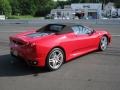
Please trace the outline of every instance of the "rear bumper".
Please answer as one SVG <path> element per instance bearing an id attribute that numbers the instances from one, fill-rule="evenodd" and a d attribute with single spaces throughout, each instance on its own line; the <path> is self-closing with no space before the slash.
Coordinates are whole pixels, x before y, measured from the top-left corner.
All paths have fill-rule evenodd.
<path id="1" fill-rule="evenodd" d="M 25 52 L 25 50 L 24 51 L 17 49 L 13 47 L 10 48 L 10 52 L 12 56 L 14 56 L 14 57 L 19 57 L 24 60 L 27 64 L 31 66 L 36 66 L 36 67 L 44 67 L 45 66 L 45 58 L 44 57 L 39 57 L 39 58 L 37 56 L 39 56 L 39 55 L 36 55 L 36 57 L 32 55 L 33 52 L 32 53 L 29 52 L 29 53 L 28 52 Z M 35 52 L 34 53 L 35 53 Z"/>

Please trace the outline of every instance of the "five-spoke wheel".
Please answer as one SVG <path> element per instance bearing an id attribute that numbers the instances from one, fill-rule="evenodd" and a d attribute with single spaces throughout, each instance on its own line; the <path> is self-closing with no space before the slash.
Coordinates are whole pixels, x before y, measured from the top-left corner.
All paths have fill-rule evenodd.
<path id="1" fill-rule="evenodd" d="M 48 54 L 47 61 L 47 65 L 48 69 L 52 70 L 56 70 L 60 68 L 62 65 L 64 61 L 64 54 L 63 50 L 62 50 L 59 48 L 55 48 Z"/>
<path id="2" fill-rule="evenodd" d="M 101 39 L 99 47 L 100 50 L 103 51 L 107 48 L 108 44 L 108 38 L 105 36 L 104 35 Z"/>

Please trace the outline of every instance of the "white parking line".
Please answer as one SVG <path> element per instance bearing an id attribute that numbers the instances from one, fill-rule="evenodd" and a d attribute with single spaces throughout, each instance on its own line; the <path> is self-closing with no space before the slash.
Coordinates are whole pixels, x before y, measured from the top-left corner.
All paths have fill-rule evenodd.
<path id="1" fill-rule="evenodd" d="M 3 49 L 5 50 L 1 50 L 0 53 L 0 54 L 11 51 L 8 49 Z"/>
<path id="2" fill-rule="evenodd" d="M 1 49 L 0 47 L 0 51 L 7 50 L 10 48 L 8 47 L 4 48 Z"/>
<path id="3" fill-rule="evenodd" d="M 110 36 L 116 37 L 120 37 L 119 33 L 118 35 L 116 34 L 117 35 L 112 35 Z"/>
<path id="4" fill-rule="evenodd" d="M 9 41 L 10 40 L 6 40 L 4 41 L 0 41 L 0 43 L 8 43 Z"/>

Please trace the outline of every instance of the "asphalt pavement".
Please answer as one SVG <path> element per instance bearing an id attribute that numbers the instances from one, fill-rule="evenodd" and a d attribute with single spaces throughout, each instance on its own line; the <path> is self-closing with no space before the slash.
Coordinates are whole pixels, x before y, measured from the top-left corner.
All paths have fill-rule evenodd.
<path id="1" fill-rule="evenodd" d="M 120 90 L 120 26 L 119 24 L 115 25 L 111 25 L 97 24 L 91 25 L 91 27 L 96 28 L 103 28 L 110 32 L 112 35 L 112 42 L 111 44 L 106 51 L 102 52 L 93 52 L 83 56 L 81 56 L 69 62 L 64 64 L 60 69 L 56 71 L 50 72 L 42 68 L 38 68 L 32 67 L 27 66 L 22 60 L 11 57 L 9 53 L 9 42 L 8 37 L 11 35 L 24 31 L 34 29 L 41 27 L 41 23 L 40 25 L 26 25 L 12 24 L 10 25 L 0 25 L 0 90 Z"/>

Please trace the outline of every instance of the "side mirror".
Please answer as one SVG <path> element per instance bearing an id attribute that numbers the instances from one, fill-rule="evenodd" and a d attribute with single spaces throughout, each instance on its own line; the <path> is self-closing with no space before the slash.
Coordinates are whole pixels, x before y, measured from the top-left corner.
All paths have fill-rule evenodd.
<path id="1" fill-rule="evenodd" d="M 92 33 L 92 34 L 96 32 L 93 28 Z"/>
<path id="2" fill-rule="evenodd" d="M 97 31 L 94 30 L 92 30 L 90 31 L 86 34 L 91 35 Z"/>

